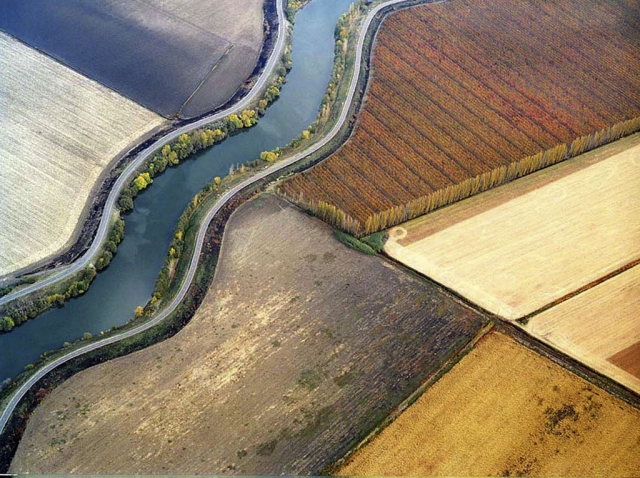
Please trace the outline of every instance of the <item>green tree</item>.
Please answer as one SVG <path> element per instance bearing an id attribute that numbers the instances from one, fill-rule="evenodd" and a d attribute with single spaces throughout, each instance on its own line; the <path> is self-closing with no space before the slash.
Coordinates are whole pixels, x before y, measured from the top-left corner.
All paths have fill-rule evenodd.
<path id="1" fill-rule="evenodd" d="M 12 318 L 8 316 L 5 316 L 2 320 L 0 324 L 0 328 L 5 332 L 8 332 L 12 330 L 15 326 L 15 324 Z"/>
<path id="2" fill-rule="evenodd" d="M 144 189 L 153 182 L 148 172 L 146 172 L 141 174 L 133 181 L 138 190 L 142 190 Z"/>

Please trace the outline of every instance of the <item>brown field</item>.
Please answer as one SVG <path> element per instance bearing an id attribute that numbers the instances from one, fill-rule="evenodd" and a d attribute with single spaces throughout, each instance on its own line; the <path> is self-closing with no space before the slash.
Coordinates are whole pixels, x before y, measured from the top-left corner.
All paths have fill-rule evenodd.
<path id="1" fill-rule="evenodd" d="M 640 129 L 640 4 L 635 1 L 556 0 L 541 2 L 515 2 L 508 0 L 461 0 L 411 8 L 389 15 L 378 32 L 367 99 L 354 134 L 338 152 L 316 167 L 281 184 L 281 192 L 336 225 L 356 235 L 367 234 L 411 219 L 431 210 L 501 184 Z"/>
<path id="2" fill-rule="evenodd" d="M 424 393 L 419 400 L 354 456 L 338 473 L 345 475 L 415 475 L 458 476 L 486 475 L 581 476 L 640 476 L 640 411 L 567 371 L 549 360 L 523 347 L 504 335 L 493 333 L 485 338 L 448 373 Z"/>
<path id="3" fill-rule="evenodd" d="M 317 474 L 346 453 L 441 366 L 479 333 L 485 319 L 443 293 L 439 288 L 401 270 L 378 257 L 365 256 L 337 242 L 328 226 L 275 197 L 267 195 L 251 201 L 235 211 L 227 226 L 216 276 L 203 303 L 190 323 L 174 337 L 149 348 L 81 372 L 53 391 L 35 410 L 10 468 L 15 472 L 50 473 L 168 473 Z"/>
<path id="4" fill-rule="evenodd" d="M 61 250 L 71 238 L 92 189 L 111 160 L 139 137 L 163 123 L 159 116 L 0 32 L 0 189 L 0 277 L 30 265 Z"/>
<path id="5" fill-rule="evenodd" d="M 640 266 L 636 266 L 533 317 L 524 328 L 527 332 L 610 377 L 640 394 Z"/>
<path id="6" fill-rule="evenodd" d="M 616 365 L 635 377 L 640 379 L 640 342 L 636 342 L 636 343 L 622 350 L 608 359 L 612 363 Z"/>
<path id="7" fill-rule="evenodd" d="M 489 311 L 511 320 L 527 315 L 640 258 L 640 197 L 637 192 L 640 181 L 640 135 L 635 135 L 618 142 L 598 149 L 433 213 L 391 229 L 385 251 L 393 258 L 451 288 Z"/>

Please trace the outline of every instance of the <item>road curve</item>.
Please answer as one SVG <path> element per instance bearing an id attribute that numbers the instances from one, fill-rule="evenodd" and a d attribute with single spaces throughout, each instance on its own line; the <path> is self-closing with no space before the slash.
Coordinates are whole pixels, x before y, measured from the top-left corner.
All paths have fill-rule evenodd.
<path id="1" fill-rule="evenodd" d="M 225 117 L 236 111 L 240 111 L 251 103 L 264 87 L 276 65 L 280 59 L 285 37 L 283 0 L 276 0 L 278 20 L 278 37 L 270 57 L 260 77 L 249 93 L 241 100 L 225 110 L 219 112 L 178 128 L 162 137 L 138 154 L 119 176 L 107 199 L 99 226 L 91 246 L 78 260 L 43 280 L 19 290 L 0 297 L 0 305 L 4 304 L 57 282 L 81 270 L 90 263 L 92 259 L 99 251 L 109 232 L 110 222 L 122 189 L 131 181 L 137 169 L 160 148 L 183 134 Z"/>
<path id="2" fill-rule="evenodd" d="M 272 166 L 238 184 L 223 195 L 206 215 L 198 232 L 195 247 L 188 271 L 184 278 L 179 292 L 170 304 L 152 319 L 130 330 L 87 345 L 58 358 L 42 367 L 19 388 L 15 392 L 0 416 L 0 434 L 2 433 L 12 413 L 20 400 L 34 384 L 52 370 L 72 359 L 94 350 L 130 337 L 149 329 L 168 317 L 180 303 L 186 295 L 196 272 L 197 264 L 209 224 L 218 211 L 236 194 L 246 187 L 303 159 L 323 147 L 336 136 L 346 120 L 358 83 L 365 38 L 374 16 L 382 9 L 391 5 L 402 3 L 408 0 L 390 0 L 380 4 L 371 10 L 366 18 L 357 43 L 354 73 L 342 111 L 335 125 L 324 138 L 307 149 L 293 156 L 276 163 Z M 140 154 L 149 154 L 158 147 L 157 143 Z M 282 13 L 282 0 L 278 0 L 278 15 Z M 110 195 L 108 205 L 112 208 L 115 202 Z M 281 27 L 278 40 L 280 43 L 282 29 Z M 211 121 L 211 118 L 205 118 L 205 122 Z M 104 226 L 103 237 L 107 228 Z M 183 132 L 176 132 L 177 136 Z"/>

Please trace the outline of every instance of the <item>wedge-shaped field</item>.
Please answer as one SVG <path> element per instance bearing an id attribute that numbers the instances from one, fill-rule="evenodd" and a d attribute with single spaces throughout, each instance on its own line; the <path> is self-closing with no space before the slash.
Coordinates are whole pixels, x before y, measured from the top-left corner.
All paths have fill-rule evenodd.
<path id="1" fill-rule="evenodd" d="M 617 143 L 599 149 L 391 229 L 385 251 L 395 259 L 449 287 L 486 309 L 507 319 L 523 317 L 571 293 L 640 258 L 640 195 L 637 188 L 640 183 L 640 135 L 635 135 Z"/>
<path id="2" fill-rule="evenodd" d="M 366 101 L 354 133 L 340 150 L 316 167 L 281 184 L 282 193 L 355 235 L 366 234 L 390 227 L 466 197 L 491 188 L 640 129 L 640 4 L 634 0 L 603 2 L 592 0 L 560 0 L 520 2 L 509 0 L 463 0 L 422 5 L 391 14 L 384 20 L 377 37 Z"/>
<path id="3" fill-rule="evenodd" d="M 100 175 L 111 160 L 139 137 L 160 125 L 163 120 L 154 113 L 92 81 L 8 36 L 0 32 L 0 276 L 27 266 L 59 251 L 71 238 L 91 191 Z"/>
<path id="4" fill-rule="evenodd" d="M 5 0 L 0 3 L 0 28 L 8 33 L 106 86 L 167 117 L 179 114 L 184 117 L 194 117 L 212 110 L 229 100 L 251 74 L 259 58 L 263 40 L 263 0 L 147 0 L 139 1 L 103 0 L 99 1 L 69 0 L 60 3 L 43 0 Z"/>
<path id="5" fill-rule="evenodd" d="M 52 392 L 34 412 L 10 469 L 43 473 L 165 473 L 317 474 L 344 454 L 458 350 L 477 335 L 485 320 L 435 287 L 377 257 L 365 256 L 337 242 L 328 226 L 273 196 L 263 196 L 237 209 L 227 225 L 215 280 L 193 320 L 176 336 L 153 347 L 81 372 Z"/>
<path id="6" fill-rule="evenodd" d="M 639 393 L 640 393 L 640 266 L 636 266 L 532 318 L 525 328 L 528 332 Z"/>
<path id="7" fill-rule="evenodd" d="M 338 474 L 351 475 L 472 476 L 638 476 L 640 472 L 640 455 L 637 450 L 640 439 L 640 411 L 560 367 L 549 360 L 525 348 L 506 336 L 494 333 L 481 341 L 468 355 L 370 443 L 361 449 Z"/>

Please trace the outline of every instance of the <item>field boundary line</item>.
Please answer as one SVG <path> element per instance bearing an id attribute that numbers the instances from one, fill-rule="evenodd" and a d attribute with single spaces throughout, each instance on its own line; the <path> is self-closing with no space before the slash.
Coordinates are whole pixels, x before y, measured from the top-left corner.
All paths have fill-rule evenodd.
<path id="1" fill-rule="evenodd" d="M 330 466 L 323 470 L 323 474 L 333 474 L 341 467 L 357 452 L 373 440 L 405 411 L 411 406 L 432 386 L 436 383 L 449 371 L 463 359 L 468 353 L 472 351 L 479 342 L 497 330 L 493 321 L 489 320 L 474 336 L 456 350 L 452 356 L 443 363 L 441 367 L 425 378 L 419 387 L 413 392 L 390 413 L 379 425 L 357 444 L 350 449 L 348 453 Z"/>
<path id="2" fill-rule="evenodd" d="M 212 67 L 195 89 L 189 96 L 182 104 L 179 109 L 176 115 L 179 116 L 184 108 L 189 102 L 198 92 L 211 76 L 218 67 L 223 60 L 234 47 L 235 45 L 234 43 L 230 43 L 230 44 L 223 54 L 218 60 Z"/>
<path id="3" fill-rule="evenodd" d="M 516 321 L 507 320 L 485 309 L 481 306 L 461 295 L 454 290 L 428 276 L 424 275 L 391 257 L 384 254 L 381 256 L 394 265 L 413 275 L 436 285 L 449 297 L 485 316 L 492 322 L 497 331 L 506 334 L 520 344 L 552 361 L 565 369 L 622 400 L 640 410 L 640 394 L 608 376 L 560 350 L 554 346 L 528 333 L 521 324 Z M 625 271 L 620 271 L 614 271 L 612 277 Z M 627 265 L 625 270 L 631 269 L 635 265 Z"/>
<path id="4" fill-rule="evenodd" d="M 550 344 L 530 334 L 519 324 L 498 319 L 495 324 L 497 330 L 507 335 L 521 345 L 548 359 L 577 376 L 610 394 L 622 400 L 640 411 L 640 394 L 579 360 L 554 347 Z"/>
<path id="5" fill-rule="evenodd" d="M 633 268 L 640 264 L 640 257 L 627 264 L 589 283 L 584 285 L 577 289 L 530 313 L 514 321 L 521 325 L 526 325 L 534 317 L 558 305 L 583 293 Z"/>

